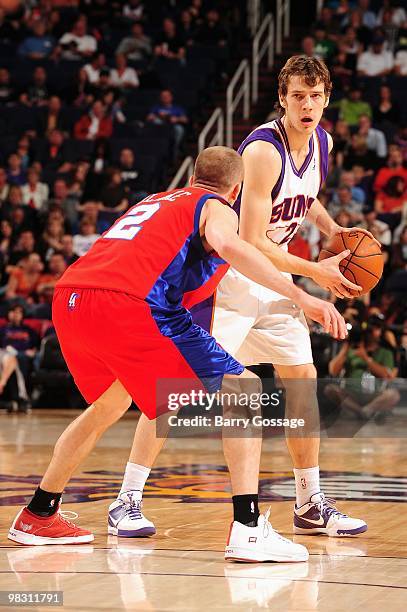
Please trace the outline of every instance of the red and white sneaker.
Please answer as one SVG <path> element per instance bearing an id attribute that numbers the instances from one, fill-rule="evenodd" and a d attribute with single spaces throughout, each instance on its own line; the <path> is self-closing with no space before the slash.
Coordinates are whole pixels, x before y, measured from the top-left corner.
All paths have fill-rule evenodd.
<path id="1" fill-rule="evenodd" d="M 90 531 L 80 528 L 69 521 L 68 518 L 77 518 L 78 514 L 74 512 L 57 510 L 51 517 L 41 517 L 34 514 L 25 507 L 17 515 L 9 531 L 8 536 L 9 539 L 24 545 L 72 544 L 81 544 L 88 543 L 94 540 L 94 536 Z"/>

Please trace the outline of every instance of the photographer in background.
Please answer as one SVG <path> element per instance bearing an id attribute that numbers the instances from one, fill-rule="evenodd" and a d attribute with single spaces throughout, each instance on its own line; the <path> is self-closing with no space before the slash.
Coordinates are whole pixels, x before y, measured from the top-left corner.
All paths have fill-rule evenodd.
<path id="1" fill-rule="evenodd" d="M 388 388 L 388 381 L 396 377 L 397 373 L 393 352 L 387 342 L 383 340 L 384 322 L 380 316 L 375 315 L 369 317 L 366 329 L 356 326 L 351 329 L 348 341 L 343 342 L 340 351 L 329 363 L 329 372 L 331 377 L 342 379 L 339 384 L 331 383 L 325 389 L 325 393 L 328 398 L 343 409 L 362 419 L 368 419 L 377 414 L 389 412 L 400 401 L 400 396 L 397 390 Z"/>

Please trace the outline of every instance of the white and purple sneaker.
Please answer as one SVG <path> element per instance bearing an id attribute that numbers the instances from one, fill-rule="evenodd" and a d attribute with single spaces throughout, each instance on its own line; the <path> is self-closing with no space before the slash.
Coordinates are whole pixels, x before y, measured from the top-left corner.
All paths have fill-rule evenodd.
<path id="1" fill-rule="evenodd" d="M 367 530 L 367 525 L 364 521 L 350 517 L 338 511 L 335 505 L 335 500 L 330 498 L 326 498 L 324 494 L 320 492 L 311 496 L 310 501 L 300 507 L 294 506 L 294 534 L 309 535 L 322 534 L 333 537 L 350 536 L 357 535 Z"/>
<path id="2" fill-rule="evenodd" d="M 131 538 L 144 537 L 154 535 L 156 531 L 154 524 L 143 516 L 142 509 L 142 495 L 141 491 L 126 491 L 120 495 L 109 507 L 108 520 L 108 533 L 112 535 Z"/>

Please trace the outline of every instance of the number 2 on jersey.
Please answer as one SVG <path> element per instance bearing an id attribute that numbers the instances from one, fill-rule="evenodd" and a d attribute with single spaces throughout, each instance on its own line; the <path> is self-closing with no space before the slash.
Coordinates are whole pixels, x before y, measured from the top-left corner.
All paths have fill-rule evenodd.
<path id="1" fill-rule="evenodd" d="M 140 204 L 130 210 L 128 214 L 123 217 L 109 230 L 105 233 L 103 237 L 109 239 L 117 239 L 132 240 L 142 228 L 142 224 L 153 216 L 158 210 L 161 204 L 157 203 L 152 204 Z"/>

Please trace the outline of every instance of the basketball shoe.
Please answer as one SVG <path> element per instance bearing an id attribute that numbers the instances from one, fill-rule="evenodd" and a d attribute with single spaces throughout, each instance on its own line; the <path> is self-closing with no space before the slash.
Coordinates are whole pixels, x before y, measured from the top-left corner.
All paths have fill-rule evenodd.
<path id="1" fill-rule="evenodd" d="M 79 544 L 88 543 L 94 540 L 94 536 L 90 531 L 80 528 L 68 520 L 68 515 L 71 518 L 77 518 L 79 514 L 69 511 L 60 511 L 60 503 L 58 509 L 52 516 L 42 517 L 34 514 L 26 507 L 21 510 L 16 517 L 9 531 L 8 538 L 21 544 L 30 545 L 65 544 Z"/>
<path id="2" fill-rule="evenodd" d="M 108 534 L 124 537 L 147 537 L 155 534 L 156 530 L 154 524 L 143 516 L 142 509 L 142 495 L 141 491 L 128 491 L 121 494 L 109 507 L 108 520 Z"/>
<path id="3" fill-rule="evenodd" d="M 296 562 L 307 561 L 309 556 L 306 548 L 300 544 L 296 544 L 278 534 L 272 527 L 269 521 L 270 509 L 263 515 L 259 515 L 257 527 L 249 527 L 236 521 L 231 524 L 228 540 L 225 551 L 225 560 L 235 561 L 258 562 L 272 561 L 279 562 Z"/>
<path id="4" fill-rule="evenodd" d="M 335 537 L 356 535 L 364 532 L 368 529 L 366 523 L 360 519 L 356 519 L 348 516 L 340 512 L 335 506 L 335 500 L 326 497 L 323 493 L 319 492 L 311 496 L 310 501 L 300 507 L 294 506 L 294 533 L 298 534 L 307 535 L 322 534 Z"/>

